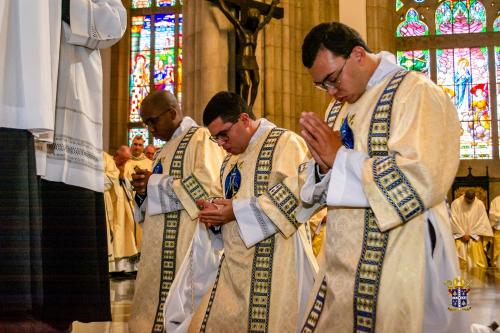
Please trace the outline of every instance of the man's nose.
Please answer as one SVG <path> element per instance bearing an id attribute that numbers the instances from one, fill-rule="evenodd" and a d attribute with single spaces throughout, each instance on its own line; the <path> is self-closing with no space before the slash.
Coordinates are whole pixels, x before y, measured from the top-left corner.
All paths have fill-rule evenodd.
<path id="1" fill-rule="evenodd" d="M 335 97 L 335 95 L 338 91 L 339 90 L 335 87 L 327 87 L 327 92 L 330 96 Z"/>

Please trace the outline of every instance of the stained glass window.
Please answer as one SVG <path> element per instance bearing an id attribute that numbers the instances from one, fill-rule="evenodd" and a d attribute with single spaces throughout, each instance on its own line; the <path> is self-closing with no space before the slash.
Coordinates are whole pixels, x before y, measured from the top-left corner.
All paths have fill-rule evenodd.
<path id="1" fill-rule="evenodd" d="M 129 134 L 128 140 L 129 142 L 129 146 L 130 146 L 133 140 L 137 135 L 141 135 L 145 141 L 146 142 L 150 141 L 149 140 L 149 133 L 147 129 L 145 128 L 139 128 L 138 127 L 130 129 Z"/>
<path id="2" fill-rule="evenodd" d="M 397 29 L 397 37 L 421 36 L 428 35 L 428 28 L 426 24 L 419 20 L 419 14 L 415 9 L 411 8 L 407 11 L 405 21 L 400 24 Z"/>
<path id="3" fill-rule="evenodd" d="M 500 46 L 495 46 L 495 71 L 497 95 L 497 117 L 498 121 L 497 125 L 497 129 L 499 129 L 497 133 L 499 138 L 498 143 L 499 148 L 500 146 L 500 115 L 498 111 L 499 109 L 500 111 L 500 92 L 499 94 L 500 86 Z M 500 32 L 500 16 L 495 19 L 493 26 L 493 31 L 496 32 Z"/>
<path id="4" fill-rule="evenodd" d="M 460 159 L 496 159 L 500 142 L 492 142 L 498 136 L 499 123 L 495 125 L 492 121 L 500 108 L 499 86 L 500 82 L 500 45 L 495 45 L 492 40 L 500 40 L 496 34 L 500 29 L 500 21 L 498 17 L 488 29 L 486 16 L 493 11 L 497 17 L 494 0 L 433 0 L 421 4 L 403 5 L 406 15 L 394 13 L 402 21 L 395 30 L 398 64 L 408 70 L 416 70 L 424 73 L 442 87 L 455 104 L 462 129 L 460 144 Z M 495 81 L 491 83 L 490 78 L 495 77 Z M 497 96 L 491 97 L 495 91 Z M 490 104 L 496 100 L 495 106 Z M 462 34 L 457 38 L 456 34 Z M 494 72 L 495 76 L 489 75 Z"/>
<path id="5" fill-rule="evenodd" d="M 160 7 L 171 6 L 175 6 L 176 2 L 176 0 L 156 0 L 157 6 Z"/>
<path id="6" fill-rule="evenodd" d="M 450 96 L 454 101 L 462 127 L 462 133 L 460 145 L 462 158 L 492 159 L 491 124 L 491 115 L 489 104 L 488 77 L 489 79 L 487 48 L 459 48 L 455 49 L 437 49 L 437 82 Z"/>
<path id="7" fill-rule="evenodd" d="M 142 8 L 147 8 L 151 7 L 152 1 L 153 0 L 132 0 L 131 7 L 131 8 L 135 9 Z"/>
<path id="8" fill-rule="evenodd" d="M 404 3 L 400 0 L 396 0 L 396 5 L 395 3 L 396 8 L 396 12 L 397 11 L 403 7 L 404 5 Z"/>
<path id="9" fill-rule="evenodd" d="M 149 92 L 155 90 L 168 90 L 177 96 L 180 102 L 181 94 L 182 32 L 182 0 L 132 0 L 131 7 L 130 54 L 129 101 L 129 144 L 135 134 L 147 132 L 140 117 L 139 112 L 142 101 Z M 157 145 L 162 145 L 162 141 L 156 140 L 149 134 L 144 136 L 147 143 L 153 143 Z M 144 8 L 150 8 L 145 13 Z"/>
<path id="10" fill-rule="evenodd" d="M 447 34 L 486 32 L 486 21 L 485 8 L 479 1 L 471 0 L 465 1 L 445 1 L 440 4 L 436 11 L 436 35 Z"/>
<path id="11" fill-rule="evenodd" d="M 428 77 L 430 77 L 429 66 L 430 68 L 430 59 L 429 50 L 415 50 L 411 51 L 397 51 L 397 61 L 400 66 L 408 70 L 413 70 L 417 71 L 422 72 Z"/>

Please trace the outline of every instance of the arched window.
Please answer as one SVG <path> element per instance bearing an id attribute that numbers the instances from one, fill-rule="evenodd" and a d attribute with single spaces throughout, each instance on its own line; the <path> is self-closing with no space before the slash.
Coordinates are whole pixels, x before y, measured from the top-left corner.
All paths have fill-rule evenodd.
<path id="1" fill-rule="evenodd" d="M 140 106 L 143 99 L 153 89 L 159 90 L 163 89 L 171 92 L 182 102 L 182 0 L 131 0 L 130 15 L 130 59 L 129 80 L 128 139 L 130 144 L 133 138 L 138 134 L 142 135 L 147 143 L 152 143 L 156 146 L 161 146 L 164 142 L 150 137 L 149 132 L 142 122 L 139 113 Z"/>
<path id="2" fill-rule="evenodd" d="M 500 78 L 500 34 L 499 3 L 492 0 L 395 0 L 395 14 L 398 19 L 395 28 L 397 55 L 397 62 L 405 68 L 422 72 L 442 87 L 455 104 L 462 127 L 462 133 L 460 143 L 460 159 L 498 159 L 499 150 L 498 121 L 498 112 L 500 105 L 499 85 Z"/>

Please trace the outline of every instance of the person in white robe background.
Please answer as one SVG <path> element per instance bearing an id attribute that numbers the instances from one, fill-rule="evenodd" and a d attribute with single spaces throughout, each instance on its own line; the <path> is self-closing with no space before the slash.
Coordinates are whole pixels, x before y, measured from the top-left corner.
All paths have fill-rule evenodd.
<path id="1" fill-rule="evenodd" d="M 304 206 L 298 215 L 302 220 L 325 204 L 328 209 L 326 232 L 321 270 L 311 296 L 302 332 L 353 331 L 378 332 L 453 332 L 455 324 L 460 328 L 462 314 L 448 311 L 449 297 L 442 283 L 458 276 L 458 264 L 444 199 L 454 179 L 459 162 L 459 145 L 460 127 L 455 107 L 443 90 L 419 73 L 405 71 L 395 64 L 395 57 L 387 52 L 373 54 L 356 30 L 338 22 L 317 24 L 306 36 L 302 46 L 302 59 L 316 87 L 333 97 L 323 121 L 313 112 L 304 112 L 300 118 L 301 132 L 314 158 L 307 167 L 308 177 L 301 191 Z"/>
<path id="2" fill-rule="evenodd" d="M 102 70 L 99 48 L 109 47 L 120 39 L 125 31 L 127 21 L 125 9 L 120 0 L 53 0 L 49 1 L 7 0 L 0 2 L 0 23 L 3 32 L 0 38 L 0 125 L 2 133 L 7 133 L 7 155 L 13 156 L 11 163 L 1 163 L 2 174 L 10 174 L 9 185 L 2 179 L 5 187 L 0 192 L 10 195 L 4 202 L 12 208 L 2 211 L 2 221 L 23 220 L 13 228 L 7 224 L 0 247 L 11 248 L 0 273 L 3 287 L 0 297 L 0 316 L 20 321 L 31 320 L 48 322 L 55 330 L 66 331 L 73 320 L 90 321 L 110 320 L 109 284 L 107 274 L 106 226 L 103 201 L 104 175 L 102 148 Z M 9 332 L 10 327 L 2 327 L 1 332 Z M 51 328 L 43 327 L 40 331 L 49 332 Z M 37 140 L 36 155 L 33 140 Z M 19 154 L 11 149 L 15 144 Z"/>
<path id="3" fill-rule="evenodd" d="M 486 253 L 486 248 L 487 244 L 492 239 L 493 234 L 489 219 L 483 202 L 476 197 L 474 190 L 467 190 L 465 194 L 454 200 L 451 205 L 452 219 L 452 230 L 456 245 L 461 269 L 465 270 L 469 270 L 473 268 L 481 268 L 486 269 L 488 265 Z"/>
<path id="4" fill-rule="evenodd" d="M 491 255 L 492 260 L 491 262 L 494 267 L 500 268 L 500 196 L 498 196 L 492 200 L 490 206 L 489 214 L 491 225 L 493 229 L 494 234 L 493 247 Z"/>
<path id="5" fill-rule="evenodd" d="M 219 259 L 219 253 L 211 249 L 208 231 L 197 222 L 198 208 L 195 201 L 207 197 L 213 185 L 218 184 L 219 170 L 225 153 L 211 140 L 207 129 L 199 127 L 193 119 L 184 115 L 174 95 L 168 91 L 160 90 L 149 93 L 141 104 L 140 114 L 143 121 L 154 136 L 166 142 L 155 158 L 152 172 L 147 169 L 135 169 L 132 184 L 136 192 L 134 202 L 134 214 L 137 222 L 142 222 L 144 233 L 144 239 L 135 287 L 135 291 L 128 326 L 130 333 L 154 332 L 161 333 L 166 327 L 168 332 L 182 332 L 177 329 L 184 317 L 183 308 L 192 308 L 192 297 L 198 289 L 214 280 Z M 175 311 L 164 318 L 164 305 L 186 258 L 194 260 L 197 270 L 204 264 L 212 267 L 195 285 L 191 285 L 187 293 L 179 295 L 171 303 Z M 191 245 L 192 241 L 196 243 L 195 248 Z M 198 244 L 203 248 L 198 252 Z M 168 326 L 170 319 L 172 323 Z"/>
<path id="6" fill-rule="evenodd" d="M 214 95 L 205 108 L 202 119 L 212 135 L 211 139 L 229 153 L 221 167 L 220 176 L 221 187 L 213 195 L 220 198 L 211 201 L 199 201 L 203 208 L 199 215 L 200 222 L 220 228 L 224 250 L 224 258 L 221 262 L 215 283 L 202 299 L 192 318 L 188 332 L 292 332 L 296 330 L 301 320 L 317 267 L 311 244 L 306 235 L 308 225 L 296 222 L 295 215 L 298 207 L 299 179 L 303 170 L 300 166 L 309 156 L 304 142 L 296 133 L 277 127 L 265 118 L 255 119 L 251 107 L 247 106 L 240 96 L 233 92 L 223 91 Z"/>
<path id="7" fill-rule="evenodd" d="M 0 2 L 0 84 L 0 249 L 0 326 L 0 331 L 8 333 L 17 330 L 21 327 L 33 327 L 36 333 L 41 331 L 50 332 L 51 327 L 41 322 L 41 308 L 43 304 L 43 274 L 41 256 L 41 234 L 42 230 L 39 191 L 36 175 L 36 164 L 34 138 L 49 140 L 53 135 L 55 119 L 55 108 L 61 27 L 62 0 L 5 0 Z"/>

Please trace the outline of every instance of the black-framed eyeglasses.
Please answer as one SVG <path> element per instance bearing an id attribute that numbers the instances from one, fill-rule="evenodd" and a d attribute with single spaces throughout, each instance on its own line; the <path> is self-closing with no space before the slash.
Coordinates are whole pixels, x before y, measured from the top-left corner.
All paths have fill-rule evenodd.
<path id="1" fill-rule="evenodd" d="M 231 126 L 226 129 L 221 131 L 215 135 L 210 136 L 209 139 L 214 142 L 218 144 L 222 144 L 226 142 L 229 139 L 228 134 L 229 132 L 232 128 L 239 120 L 236 120 L 238 121 L 232 123 Z"/>
<path id="2" fill-rule="evenodd" d="M 165 111 L 159 114 L 158 116 L 149 118 L 147 119 L 143 119 L 143 123 L 144 123 L 146 127 L 151 128 L 155 127 L 155 126 L 160 118 L 160 117 L 164 115 L 168 110 L 165 110 Z"/>
<path id="3" fill-rule="evenodd" d="M 346 64 L 349 57 L 347 57 L 344 63 L 333 80 L 331 77 L 335 72 L 335 71 L 327 75 L 325 79 L 321 82 L 314 82 L 314 86 L 318 89 L 324 91 L 328 91 L 328 89 L 337 89 L 339 88 L 341 84 L 340 79 L 342 72 Z"/>

